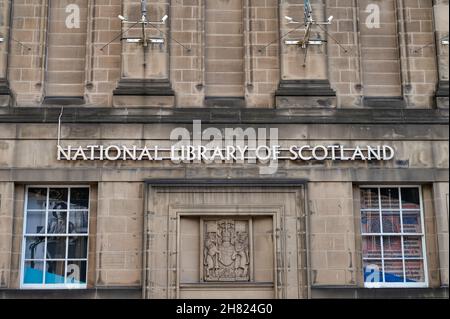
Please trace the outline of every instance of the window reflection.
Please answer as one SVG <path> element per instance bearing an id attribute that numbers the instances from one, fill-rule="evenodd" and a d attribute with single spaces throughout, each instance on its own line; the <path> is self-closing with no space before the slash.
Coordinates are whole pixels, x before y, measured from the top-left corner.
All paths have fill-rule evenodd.
<path id="1" fill-rule="evenodd" d="M 86 211 L 72 211 L 70 212 L 69 225 L 69 233 L 87 234 L 88 232 L 88 212 Z"/>
<path id="2" fill-rule="evenodd" d="M 48 222 L 47 233 L 50 234 L 64 234 L 66 233 L 67 221 L 67 213 L 65 212 L 58 211 L 54 211 L 49 213 Z M 71 226 L 69 223 L 69 228 L 73 228 L 73 223 Z"/>
<path id="3" fill-rule="evenodd" d="M 31 211 L 27 213 L 26 222 L 26 234 L 41 234 L 45 233 L 45 228 L 46 212 L 44 211 Z"/>
<path id="4" fill-rule="evenodd" d="M 88 249 L 88 234 L 89 214 L 88 210 L 89 196 L 89 188 L 71 188 L 55 187 L 51 188 L 33 187 L 27 190 L 27 208 L 25 217 L 23 267 L 23 283 L 44 286 L 74 284 L 86 284 Z"/>
<path id="5" fill-rule="evenodd" d="M 72 190 L 71 188 L 70 208 L 73 209 L 88 209 L 89 207 L 89 189 L 87 188 L 73 188 Z"/>
<path id="6" fill-rule="evenodd" d="M 409 283 L 416 283 L 425 284 L 426 278 L 424 247 L 424 237 L 423 230 L 420 191 L 420 187 L 383 187 L 375 188 L 361 188 L 361 218 L 362 240 L 362 253 L 365 283 L 387 283 L 389 287 L 400 287 L 399 282 L 407 287 Z M 376 284 L 368 287 L 378 287 Z M 378 208 L 374 203 L 379 203 Z"/>
<path id="7" fill-rule="evenodd" d="M 44 210 L 46 209 L 47 197 L 47 189 L 45 188 L 29 188 L 28 191 L 27 205 L 27 209 L 31 209 Z"/>
<path id="8" fill-rule="evenodd" d="M 67 206 L 68 196 L 68 189 L 62 188 L 57 188 L 55 189 L 50 189 L 49 194 L 49 209 L 56 210 L 67 209 L 68 205 Z"/>

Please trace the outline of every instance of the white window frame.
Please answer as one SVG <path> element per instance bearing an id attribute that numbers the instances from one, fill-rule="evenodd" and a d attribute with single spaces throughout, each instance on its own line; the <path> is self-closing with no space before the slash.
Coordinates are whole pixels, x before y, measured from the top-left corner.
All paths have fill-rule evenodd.
<path id="1" fill-rule="evenodd" d="M 402 245 L 402 261 L 405 262 L 403 238 L 408 236 L 415 237 L 421 237 L 422 241 L 422 256 L 424 271 L 424 282 L 411 282 L 395 283 L 377 282 L 379 283 L 371 282 L 365 282 L 364 277 L 364 288 L 425 288 L 429 287 L 429 279 L 427 258 L 426 251 L 427 253 L 426 242 L 426 229 L 424 217 L 423 196 L 423 190 L 422 185 L 359 185 L 359 193 L 362 189 L 369 188 L 378 188 L 378 200 L 380 200 L 380 188 L 397 188 L 399 191 L 399 207 L 401 226 L 401 233 L 386 233 L 382 232 L 382 215 L 381 202 L 377 211 L 380 215 L 380 233 L 363 233 L 361 220 L 363 211 L 376 211 L 373 209 L 363 209 L 361 206 L 361 200 L 360 198 L 359 221 L 360 219 L 359 227 L 362 241 L 364 237 L 374 236 L 376 237 L 383 238 L 383 236 L 394 236 L 401 237 Z M 402 205 L 401 190 L 407 188 L 414 188 L 419 190 L 419 197 L 420 203 L 419 203 L 421 226 L 422 233 L 403 233 L 403 211 L 417 211 L 417 209 L 403 209 Z M 384 276 L 385 272 L 384 267 L 384 263 L 385 259 L 383 255 L 383 240 L 380 241 L 382 257 L 379 259 L 382 263 L 383 268 L 382 271 Z M 376 258 L 366 258 L 362 257 L 362 261 L 367 260 L 379 260 Z M 406 281 L 405 269 L 405 265 L 403 268 L 403 275 Z M 364 266 L 362 270 L 364 272 Z"/>
<path id="2" fill-rule="evenodd" d="M 22 240 L 20 272 L 20 289 L 40 290 L 69 289 L 87 289 L 87 284 L 89 269 L 89 256 L 90 218 L 91 209 L 90 205 L 91 201 L 91 187 L 88 185 L 27 185 L 25 189 L 24 213 L 23 218 L 23 228 L 21 242 Z M 86 259 L 82 258 L 75 260 L 86 261 L 86 283 L 82 284 L 65 283 L 63 284 L 45 284 L 45 268 L 44 271 L 43 284 L 28 284 L 24 283 L 25 264 L 26 260 L 25 256 L 26 244 L 26 237 L 32 237 L 33 234 L 26 234 L 26 229 L 28 213 L 27 206 L 28 208 L 28 192 L 29 188 L 47 188 L 47 201 L 45 213 L 46 215 L 45 226 L 47 229 L 48 223 L 48 213 L 49 209 L 48 205 L 49 201 L 49 190 L 57 188 L 68 189 L 68 206 L 67 211 L 86 211 L 86 209 L 78 210 L 70 210 L 70 189 L 75 188 L 88 188 L 89 190 L 88 209 L 87 207 L 88 216 L 87 234 L 66 234 L 60 237 L 87 237 L 87 254 Z M 58 261 L 65 261 L 65 272 L 67 272 L 67 250 L 68 248 L 66 243 L 66 257 Z M 44 260 L 47 260 L 45 252 L 44 254 Z M 53 237 L 46 235 L 42 237 Z M 56 233 L 54 237 L 59 237 Z M 70 220 L 67 217 L 67 222 Z M 47 247 L 46 243 L 45 247 Z"/>

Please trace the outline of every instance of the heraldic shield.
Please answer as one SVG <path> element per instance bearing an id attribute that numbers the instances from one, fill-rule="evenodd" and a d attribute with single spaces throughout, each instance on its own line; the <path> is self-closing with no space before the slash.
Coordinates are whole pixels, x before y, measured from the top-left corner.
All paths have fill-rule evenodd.
<path id="1" fill-rule="evenodd" d="M 250 220 L 245 220 L 222 219 L 220 220 L 203 220 L 203 279 L 208 282 L 217 281 L 250 281 L 250 240 L 249 232 Z"/>

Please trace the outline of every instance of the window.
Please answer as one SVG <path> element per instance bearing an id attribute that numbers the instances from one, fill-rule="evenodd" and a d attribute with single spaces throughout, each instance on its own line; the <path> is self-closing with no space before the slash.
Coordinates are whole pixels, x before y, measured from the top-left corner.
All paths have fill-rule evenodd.
<path id="1" fill-rule="evenodd" d="M 421 187 L 365 187 L 360 189 L 361 195 L 361 220 L 363 265 L 365 286 L 370 288 L 381 287 L 424 287 L 428 285 L 426 260 L 425 255 L 425 240 L 423 224 L 423 217 L 421 191 Z"/>
<path id="2" fill-rule="evenodd" d="M 26 192 L 24 227 L 24 236 L 22 246 L 22 278 L 21 282 L 23 288 L 85 288 L 87 272 L 89 209 L 89 187 L 41 187 L 29 186 Z"/>

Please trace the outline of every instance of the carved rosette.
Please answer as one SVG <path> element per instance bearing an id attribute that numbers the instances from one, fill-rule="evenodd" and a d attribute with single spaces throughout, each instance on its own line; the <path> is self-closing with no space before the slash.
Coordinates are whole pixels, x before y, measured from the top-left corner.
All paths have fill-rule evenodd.
<path id="1" fill-rule="evenodd" d="M 203 278 L 205 282 L 224 281 L 250 281 L 250 247 L 249 220 L 219 219 L 221 220 L 203 220 L 203 237 L 202 241 L 203 247 Z"/>

